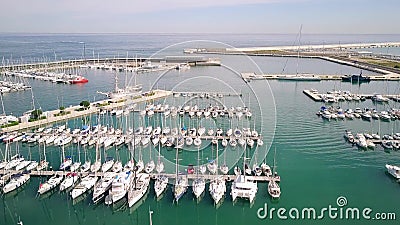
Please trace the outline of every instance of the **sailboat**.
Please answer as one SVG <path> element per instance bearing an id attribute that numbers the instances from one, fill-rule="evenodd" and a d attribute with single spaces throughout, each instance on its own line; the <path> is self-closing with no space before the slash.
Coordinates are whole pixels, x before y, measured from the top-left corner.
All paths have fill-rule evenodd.
<path id="1" fill-rule="evenodd" d="M 71 172 L 69 173 L 67 173 L 64 180 L 61 182 L 60 187 L 60 191 L 63 191 L 68 189 L 72 187 L 76 184 L 79 179 L 79 177 L 77 173 Z"/>
<path id="2" fill-rule="evenodd" d="M 174 198 L 177 203 L 179 200 L 187 190 L 188 183 L 188 179 L 186 175 L 179 175 L 178 172 L 178 148 L 176 148 L 176 176 L 174 188 L 173 190 L 174 194 Z"/>
<path id="3" fill-rule="evenodd" d="M 95 204 L 102 200 L 105 196 L 106 192 L 111 188 L 112 184 L 113 181 L 116 174 L 112 172 L 106 172 L 102 178 L 98 181 L 94 187 L 94 189 L 92 199 L 93 203 L 95 203 Z"/>
<path id="4" fill-rule="evenodd" d="M 42 182 L 39 186 L 38 193 L 39 194 L 41 195 L 47 192 L 52 190 L 60 184 L 63 179 L 62 175 L 56 173 L 56 174 L 52 176 L 49 180 L 42 184 Z"/>
<path id="5" fill-rule="evenodd" d="M 226 183 L 224 178 L 222 177 L 224 176 L 218 176 L 218 169 L 216 172 L 216 178 L 210 182 L 209 190 L 212 197 L 214 201 L 215 205 L 217 205 L 220 203 L 224 196 L 226 191 Z M 218 146 L 217 144 L 217 164 L 218 162 Z"/>
<path id="6" fill-rule="evenodd" d="M 274 172 L 273 176 L 270 177 L 270 180 L 268 184 L 268 192 L 270 196 L 274 199 L 279 199 L 280 197 L 281 192 L 279 184 L 277 182 L 277 178 L 275 174 L 275 170 L 276 166 L 275 162 L 276 148 L 275 149 L 274 159 L 273 174 Z"/>
<path id="7" fill-rule="evenodd" d="M 72 199 L 75 199 L 82 195 L 92 188 L 96 183 L 98 179 L 98 177 L 96 176 L 85 176 L 81 181 L 71 192 L 71 195 Z"/>
<path id="8" fill-rule="evenodd" d="M 127 172 L 121 172 L 116 175 L 113 180 L 111 188 L 109 191 L 109 195 L 106 196 L 105 203 L 106 205 L 110 205 L 115 203 L 122 199 L 126 196 L 128 190 L 133 178 L 133 172 L 129 171 L 125 171 Z"/>
<path id="9" fill-rule="evenodd" d="M 128 194 L 128 206 L 131 207 L 141 199 L 147 191 L 149 186 L 150 180 L 150 175 L 146 173 L 140 173 L 135 176 L 134 181 L 129 189 Z"/>
<path id="10" fill-rule="evenodd" d="M 11 179 L 3 188 L 3 192 L 4 194 L 8 193 L 17 189 L 26 183 L 27 183 L 30 178 L 30 174 L 28 173 L 20 173 L 18 174 L 12 175 Z"/>
<path id="11" fill-rule="evenodd" d="M 46 154 L 46 144 L 44 144 L 43 147 L 43 151 L 44 159 L 40 161 L 38 166 L 36 167 L 37 171 L 45 170 L 48 167 L 49 163 L 48 161 L 47 163 Z"/>
<path id="12" fill-rule="evenodd" d="M 196 172 L 196 177 L 193 182 L 192 185 L 193 194 L 194 194 L 197 200 L 199 200 L 201 196 L 204 192 L 205 188 L 205 181 L 203 177 L 199 176 L 199 169 L 197 169 Z M 198 150 L 198 168 L 199 166 L 199 160 L 200 162 L 199 153 L 199 147 Z"/>
<path id="13" fill-rule="evenodd" d="M 136 73 L 135 76 L 135 84 L 132 86 L 125 86 L 125 88 L 123 89 L 119 88 L 118 85 L 118 77 L 116 72 L 115 75 L 115 86 L 114 91 L 106 93 L 98 92 L 98 93 L 107 95 L 108 97 L 112 99 L 123 98 L 133 98 L 136 96 L 137 96 L 141 95 L 142 87 L 142 85 L 138 84 L 136 84 Z"/>

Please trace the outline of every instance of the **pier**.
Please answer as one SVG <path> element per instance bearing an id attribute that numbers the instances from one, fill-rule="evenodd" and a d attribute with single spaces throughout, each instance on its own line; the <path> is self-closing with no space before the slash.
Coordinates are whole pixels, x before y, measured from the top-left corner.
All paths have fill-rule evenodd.
<path id="1" fill-rule="evenodd" d="M 284 80 L 284 78 L 289 77 L 296 77 L 296 74 L 256 74 L 253 72 L 248 72 L 246 73 L 241 73 L 242 79 L 248 82 L 248 81 L 255 80 L 280 80 L 280 79 Z M 377 72 L 382 73 L 382 75 L 368 75 L 371 81 L 400 81 L 400 74 L 394 73 L 384 70 L 380 69 L 379 71 L 374 71 Z M 325 74 L 305 74 L 303 75 L 319 78 L 319 80 L 317 79 L 313 81 L 325 81 L 334 80 L 332 81 L 342 80 L 343 75 Z M 304 74 L 300 74 L 298 75 L 302 75 Z M 299 81 L 301 81 L 300 78 Z"/>
<path id="2" fill-rule="evenodd" d="M 220 66 L 221 64 L 220 60 L 216 58 L 209 58 L 201 56 L 167 56 L 162 58 L 151 58 L 147 57 L 133 58 L 106 58 L 98 59 L 94 58 L 90 59 L 76 59 L 34 63 L 14 64 L 4 65 L 0 66 L 0 72 L 11 71 L 24 71 L 28 70 L 43 71 L 72 68 L 83 67 L 87 67 L 91 65 L 96 68 L 118 70 L 129 68 L 138 67 L 142 64 L 146 62 L 160 63 L 174 65 L 183 63 L 187 63 L 191 66 Z"/>
<path id="3" fill-rule="evenodd" d="M 213 180 L 218 177 L 222 177 L 229 182 L 234 180 L 238 176 L 229 174 L 224 175 L 220 174 L 219 175 L 209 174 L 184 174 L 188 179 L 193 180 L 199 177 L 208 180 Z M 61 171 L 45 170 L 39 171 L 33 170 L 28 173 L 32 176 L 52 176 L 56 174 L 61 176 L 65 176 L 72 171 Z M 250 178 L 248 179 L 259 182 L 268 182 L 273 178 L 269 176 L 259 176 L 245 175 Z M 90 176 L 94 176 L 103 177 L 105 173 L 101 172 L 75 172 L 81 177 Z M 171 174 L 167 173 L 150 173 L 150 177 L 155 180 L 158 175 L 162 175 L 167 177 L 170 179 L 175 179 L 177 175 L 174 173 Z M 11 176 L 15 174 L 23 172 L 24 171 L 9 170 L 11 171 L 0 170 L 0 176 Z M 275 180 L 280 182 L 280 177 L 276 177 Z"/>
<path id="4" fill-rule="evenodd" d="M 297 51 L 326 50 L 331 49 L 342 50 L 365 49 L 373 48 L 392 47 L 400 47 L 400 42 L 380 42 L 378 43 L 365 43 L 343 44 L 326 44 L 320 45 L 322 44 L 310 45 L 304 45 L 296 46 L 298 45 L 286 46 L 276 46 L 254 47 L 233 48 L 215 49 L 191 49 L 183 52 L 190 53 L 202 53 L 206 52 L 223 53 L 248 53 L 264 51 Z"/>
<path id="5" fill-rule="evenodd" d="M 129 104 L 133 104 L 143 102 L 155 100 L 160 98 L 164 98 L 172 95 L 172 91 L 160 90 L 153 90 L 151 95 L 142 94 L 140 98 L 130 99 L 123 99 L 125 98 L 103 100 L 91 103 L 90 108 L 80 111 L 81 106 L 73 106 L 63 109 L 63 115 L 56 116 L 61 110 L 53 110 L 44 112 L 43 115 L 46 115 L 46 119 L 39 120 L 31 122 L 25 121 L 21 121 L 18 125 L 6 127 L 0 129 L 1 132 L 9 132 L 25 130 L 32 129 L 49 124 L 69 120 L 74 118 L 81 117 L 93 114 L 98 113 L 102 110 L 110 110 L 125 107 Z M 107 103 L 105 106 L 103 103 Z M 103 104 L 104 106 L 98 106 Z"/>

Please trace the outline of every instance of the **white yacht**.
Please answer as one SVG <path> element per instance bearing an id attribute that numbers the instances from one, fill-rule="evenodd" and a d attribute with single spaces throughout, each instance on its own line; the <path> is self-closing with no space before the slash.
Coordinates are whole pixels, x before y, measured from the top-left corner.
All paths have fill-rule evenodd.
<path id="1" fill-rule="evenodd" d="M 114 159 L 110 158 L 108 159 L 107 159 L 105 163 L 101 166 L 101 170 L 103 173 L 109 171 L 112 167 L 114 164 Z"/>
<path id="2" fill-rule="evenodd" d="M 121 172 L 123 168 L 122 163 L 122 162 L 118 160 L 116 161 L 115 162 L 112 167 L 112 171 L 116 173 Z"/>
<path id="3" fill-rule="evenodd" d="M 192 189 L 194 194 L 197 200 L 198 199 L 199 199 L 202 194 L 204 193 L 205 189 L 205 180 L 202 178 L 199 177 L 195 179 L 192 184 Z"/>
<path id="4" fill-rule="evenodd" d="M 394 178 L 399 179 L 400 179 L 400 167 L 392 165 L 386 164 L 385 166 L 389 174 L 393 176 Z"/>
<path id="5" fill-rule="evenodd" d="M 20 162 L 15 168 L 15 170 L 16 170 L 18 171 L 23 169 L 27 167 L 31 162 L 32 161 L 28 161 L 24 160 Z"/>
<path id="6" fill-rule="evenodd" d="M 90 171 L 92 172 L 96 172 L 100 170 L 101 168 L 101 162 L 99 161 L 95 161 L 95 163 L 90 166 Z"/>
<path id="7" fill-rule="evenodd" d="M 220 170 L 222 174 L 227 174 L 229 172 L 229 168 L 226 164 L 222 164 L 224 165 L 220 166 Z"/>
<path id="8" fill-rule="evenodd" d="M 152 172 L 153 172 L 154 168 L 155 168 L 155 164 L 153 160 L 149 160 L 151 161 L 147 163 L 145 168 L 145 172 L 149 174 Z"/>
<path id="9" fill-rule="evenodd" d="M 80 170 L 81 172 L 85 172 L 89 171 L 91 166 L 91 162 L 89 161 L 85 161 L 85 163 L 81 166 Z"/>
<path id="10" fill-rule="evenodd" d="M 24 160 L 23 156 L 17 154 L 12 157 L 11 156 L 11 161 L 8 162 L 4 168 L 5 170 L 9 170 L 15 167 L 21 162 Z"/>
<path id="11" fill-rule="evenodd" d="M 68 189 L 74 186 L 77 182 L 79 178 L 78 174 L 76 173 L 68 173 L 63 181 L 61 182 L 60 187 L 60 191 L 63 191 Z"/>
<path id="12" fill-rule="evenodd" d="M 238 175 L 240 176 L 237 176 L 232 185 L 231 190 L 232 201 L 235 201 L 237 197 L 249 199 L 250 203 L 252 203 L 256 195 L 258 189 L 257 184 L 257 183 L 251 180 L 247 177 L 243 175 Z"/>
<path id="13" fill-rule="evenodd" d="M 137 173 L 142 172 L 144 168 L 144 164 L 143 160 L 140 159 L 137 163 L 136 165 L 137 169 L 136 173 L 137 171 Z"/>
<path id="14" fill-rule="evenodd" d="M 54 174 L 49 180 L 44 183 L 39 185 L 38 194 L 43 194 L 49 191 L 50 191 L 59 185 L 63 179 L 64 178 L 60 175 L 58 174 Z"/>
<path id="15" fill-rule="evenodd" d="M 31 162 L 26 168 L 27 171 L 31 171 L 32 170 L 37 169 L 37 168 L 39 164 L 37 161 L 31 161 Z"/>
<path id="16" fill-rule="evenodd" d="M 77 162 L 73 163 L 70 167 L 70 171 L 73 172 L 78 171 L 79 167 L 81 166 L 81 162 Z"/>
<path id="17" fill-rule="evenodd" d="M 155 193 L 157 198 L 161 196 L 162 193 L 166 190 L 168 183 L 168 177 L 162 175 L 158 175 L 160 176 L 157 176 L 155 181 L 154 186 Z"/>
<path id="18" fill-rule="evenodd" d="M 218 167 L 215 161 L 216 160 L 212 160 L 207 164 L 207 168 L 208 170 L 211 174 L 215 174 L 217 171 Z"/>
<path id="19" fill-rule="evenodd" d="M 110 205 L 117 202 L 126 196 L 126 194 L 129 188 L 129 186 L 133 177 L 133 172 L 129 171 L 125 172 L 122 172 L 116 175 L 112 183 L 112 186 L 109 192 L 109 196 L 106 196 L 105 203 L 108 205 Z"/>
<path id="20" fill-rule="evenodd" d="M 147 191 L 149 187 L 150 179 L 150 175 L 146 173 L 140 173 L 136 175 L 135 182 L 132 182 L 132 184 L 128 192 L 128 206 L 131 207 L 141 199 Z"/>
<path id="21" fill-rule="evenodd" d="M 59 169 L 61 170 L 65 170 L 69 169 L 69 168 L 72 164 L 72 159 L 70 157 L 66 157 L 68 158 L 65 158 L 63 162 L 60 166 Z"/>
<path id="22" fill-rule="evenodd" d="M 156 166 L 156 169 L 157 173 L 160 173 L 164 171 L 164 163 L 161 161 L 159 161 Z"/>
<path id="23" fill-rule="evenodd" d="M 280 197 L 281 191 L 278 183 L 276 182 L 274 177 L 271 177 L 271 179 L 268 184 L 268 192 L 270 196 L 274 199 L 279 199 Z"/>
<path id="24" fill-rule="evenodd" d="M 215 205 L 218 205 L 221 201 L 226 191 L 226 185 L 225 181 L 222 176 L 217 177 L 217 178 L 210 182 L 209 190 L 212 197 L 214 201 Z"/>
<path id="25" fill-rule="evenodd" d="M 102 178 L 98 181 L 94 187 L 93 195 L 92 200 L 95 204 L 105 197 L 106 192 L 111 188 L 113 180 L 114 180 L 115 173 L 111 172 L 106 172 Z"/>
<path id="26" fill-rule="evenodd" d="M 176 181 L 175 180 L 174 191 L 174 198 L 177 203 L 179 200 L 187 190 L 188 184 L 188 179 L 186 175 L 178 175 Z"/>
<path id="27" fill-rule="evenodd" d="M 25 184 L 30 178 L 30 174 L 14 174 L 11 179 L 3 188 L 3 193 L 5 194 L 17 189 L 18 188 Z"/>
<path id="28" fill-rule="evenodd" d="M 77 198 L 89 190 L 95 185 L 98 178 L 97 176 L 92 177 L 90 176 L 85 176 L 81 181 L 71 192 L 71 195 L 72 199 L 76 199 Z"/>

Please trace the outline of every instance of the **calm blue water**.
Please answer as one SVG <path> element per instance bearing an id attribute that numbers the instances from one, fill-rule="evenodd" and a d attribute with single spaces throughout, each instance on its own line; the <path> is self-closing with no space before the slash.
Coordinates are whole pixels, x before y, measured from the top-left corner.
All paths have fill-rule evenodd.
<path id="1" fill-rule="evenodd" d="M 297 67 L 297 59 L 233 56 L 214 56 L 222 59 L 223 67 L 195 67 L 183 72 L 175 71 L 139 74 L 136 79 L 147 89 L 151 86 L 182 91 L 235 91 L 242 93 L 242 97 L 227 97 L 220 100 L 227 105 L 249 105 L 255 116 L 250 120 L 233 121 L 223 120 L 161 120 L 157 117 L 150 120 L 136 120 L 134 124 L 161 124 L 193 126 L 199 122 L 211 127 L 254 126 L 264 135 L 265 147 L 248 151 L 253 161 L 264 161 L 264 154 L 270 150 L 265 160 L 271 165 L 273 161 L 272 150 L 276 149 L 277 170 L 281 176 L 282 195 L 279 201 L 271 201 L 267 193 L 267 184 L 259 183 L 257 197 L 252 207 L 245 200 L 232 203 L 229 184 L 223 204 L 216 209 L 208 192 L 198 204 L 194 199 L 190 188 L 178 205 L 173 204 L 171 187 L 160 201 L 155 200 L 152 185 L 143 202 L 130 209 L 107 207 L 103 204 L 95 206 L 90 203 L 91 196 L 77 203 L 72 202 L 66 193 L 54 193 L 41 199 L 35 198 L 38 185 L 46 178 L 32 178 L 29 184 L 19 192 L 3 196 L 0 205 L 0 224 L 16 224 L 19 216 L 27 224 L 149 224 L 148 209 L 154 210 L 153 224 L 285 224 L 291 223 L 312 224 L 367 224 L 397 224 L 397 221 L 356 220 L 333 220 L 326 217 L 322 220 L 279 220 L 275 215 L 273 219 L 260 220 L 257 216 L 257 210 L 267 202 L 269 208 L 314 207 L 318 210 L 329 205 L 337 206 L 336 201 L 339 196 L 346 196 L 349 207 L 372 208 L 374 212 L 395 212 L 399 216 L 400 187 L 384 170 L 385 163 L 400 164 L 400 155 L 398 151 L 386 152 L 379 146 L 375 150 L 361 151 L 345 142 L 343 135 L 344 129 L 351 129 L 355 132 L 377 132 L 386 133 L 399 132 L 399 122 L 334 121 L 328 122 L 322 120 L 314 114 L 322 104 L 314 102 L 302 93 L 303 89 L 315 88 L 321 91 L 336 89 L 347 90 L 358 93 L 399 93 L 399 82 L 373 82 L 359 86 L 335 81 L 327 81 L 314 83 L 302 82 L 256 81 L 246 84 L 237 75 L 242 72 L 273 73 L 294 73 L 298 71 L 310 73 L 339 74 L 358 73 L 358 69 L 313 59 L 300 59 Z M 86 56 L 91 56 L 110 57 L 139 55 L 150 56 L 181 54 L 183 47 L 224 46 L 220 43 L 191 40 L 211 40 L 227 43 L 236 47 L 259 45 L 292 45 L 296 35 L 179 35 L 172 34 L 158 35 L 20 35 L 4 34 L 0 36 L 0 57 L 4 56 L 5 61 L 54 59 L 81 58 L 85 41 Z M 81 71 L 90 81 L 84 86 L 63 85 L 33 80 L 25 80 L 31 84 L 36 108 L 54 109 L 61 105 L 65 106 L 79 104 L 83 99 L 96 100 L 105 98 L 95 92 L 112 90 L 114 74 L 110 71 L 85 69 Z M 342 43 L 399 41 L 400 35 L 303 35 L 304 43 Z M 32 92 L 26 92 L 3 94 L 5 112 L 17 115 L 31 109 Z M 219 149 L 219 160 L 234 164 L 241 156 L 243 150 L 227 148 L 226 150 Z M 374 107 L 380 110 L 399 107 L 398 103 L 391 102 L 384 105 L 374 105 L 368 100 L 362 103 L 340 103 L 343 108 Z M 66 153 L 76 158 L 82 157 L 94 158 L 94 149 L 78 149 L 73 145 L 66 147 Z M 181 165 L 197 164 L 197 151 L 184 151 L 179 154 Z M 145 161 L 157 157 L 157 149 L 148 147 L 136 149 L 135 157 L 141 155 Z M 60 162 L 60 148 L 50 147 L 46 151 L 49 160 L 56 169 Z M 169 98 L 164 101 L 171 105 L 179 105 L 187 101 L 208 106 L 213 100 L 200 101 L 181 98 Z M 33 159 L 37 159 L 39 151 L 43 152 L 42 147 L 19 145 L 20 152 L 27 156 L 31 151 Z M 201 150 L 200 156 L 203 163 L 216 156 L 216 149 L 209 146 Z M 125 147 L 117 151 L 112 148 L 102 153 L 125 160 L 129 157 Z M 173 172 L 174 150 L 161 149 L 161 153 L 168 161 L 167 170 Z M 125 119 L 118 120 L 107 116 L 100 121 L 117 126 L 125 123 Z M 80 127 L 81 119 L 67 122 L 70 127 Z M 164 47 L 184 41 L 193 41 L 170 47 L 159 53 L 155 53 Z M 125 81 L 125 73 L 118 73 L 121 83 Z M 134 74 L 128 73 L 129 84 Z M 12 151 L 16 151 L 17 145 L 11 145 Z M 94 116 L 90 123 L 97 123 Z M 4 145 L 0 145 L 0 149 L 4 150 Z"/>

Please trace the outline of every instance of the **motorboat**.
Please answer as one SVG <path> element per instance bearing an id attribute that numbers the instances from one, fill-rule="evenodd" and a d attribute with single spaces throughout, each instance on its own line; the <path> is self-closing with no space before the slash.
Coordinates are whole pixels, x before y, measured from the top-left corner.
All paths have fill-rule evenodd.
<path id="1" fill-rule="evenodd" d="M 72 164 L 72 160 L 71 157 L 66 157 L 63 162 L 60 166 L 59 169 L 62 170 L 68 170 Z"/>
<path id="2" fill-rule="evenodd" d="M 211 174 L 215 174 L 217 171 L 218 167 L 215 161 L 216 160 L 210 160 L 208 164 L 207 163 L 207 168 L 208 170 Z"/>
<path id="3" fill-rule="evenodd" d="M 386 164 L 385 166 L 387 170 L 387 172 L 391 175 L 396 179 L 400 179 L 400 167 L 392 165 Z"/>
<path id="4" fill-rule="evenodd" d="M 78 84 L 87 83 L 89 80 L 86 78 L 82 76 L 76 76 L 74 79 L 70 80 L 67 81 L 71 84 Z"/>

